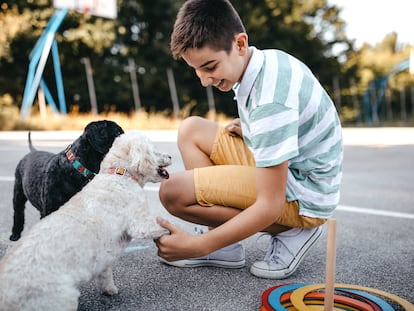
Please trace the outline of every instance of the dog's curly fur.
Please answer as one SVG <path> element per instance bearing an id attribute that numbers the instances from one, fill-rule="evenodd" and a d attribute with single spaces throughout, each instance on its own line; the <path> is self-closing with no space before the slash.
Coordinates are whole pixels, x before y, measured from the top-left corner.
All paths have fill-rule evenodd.
<path id="1" fill-rule="evenodd" d="M 167 232 L 156 223 L 155 217 L 149 213 L 143 186 L 147 182 L 157 182 L 169 177 L 165 167 L 171 164 L 171 156 L 154 151 L 153 143 L 139 131 L 130 131 L 116 138 L 112 147 L 101 163 L 100 172 L 95 178 L 58 210 L 37 223 L 21 237 L 0 262 L 0 310 L 8 311 L 43 310 L 76 310 L 80 293 L 78 288 L 81 282 L 91 281 L 96 276 L 99 288 L 106 294 L 111 295 L 119 292 L 113 281 L 111 266 L 132 238 L 156 238 Z M 125 167 L 130 176 L 123 176 L 108 173 L 114 167 Z"/>
<path id="2" fill-rule="evenodd" d="M 46 216 L 55 211 L 86 185 L 90 180 L 78 172 L 67 158 L 64 150 L 56 154 L 44 151 L 37 150 L 32 146 L 29 132 L 29 142 L 30 152 L 21 159 L 16 168 L 15 173 L 15 180 L 13 197 L 14 217 L 12 232 L 10 240 L 15 241 L 19 239 L 24 227 L 25 217 L 24 215 L 25 203 L 29 200 L 31 204 L 39 210 L 41 219 Z M 98 172 L 101 161 L 112 145 L 114 139 L 124 132 L 120 126 L 113 121 L 103 120 L 89 123 L 85 128 L 83 134 L 72 143 L 71 149 L 80 163 L 94 173 Z"/>

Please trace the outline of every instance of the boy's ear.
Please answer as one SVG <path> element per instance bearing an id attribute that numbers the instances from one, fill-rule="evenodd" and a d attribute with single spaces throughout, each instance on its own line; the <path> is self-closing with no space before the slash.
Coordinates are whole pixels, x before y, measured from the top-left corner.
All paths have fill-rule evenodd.
<path id="1" fill-rule="evenodd" d="M 245 33 L 240 33 L 235 36 L 235 40 L 240 54 L 242 55 L 247 52 L 248 46 L 248 35 Z"/>

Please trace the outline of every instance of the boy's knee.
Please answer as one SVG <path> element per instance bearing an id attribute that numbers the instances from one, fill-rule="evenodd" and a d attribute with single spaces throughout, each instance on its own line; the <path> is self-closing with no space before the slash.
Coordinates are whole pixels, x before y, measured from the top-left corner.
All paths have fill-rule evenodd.
<path id="1" fill-rule="evenodd" d="M 181 208 L 180 208 L 178 191 L 174 191 L 174 184 L 169 180 L 165 180 L 160 184 L 159 195 L 160 200 L 162 204 L 171 215 L 177 216 L 180 212 Z"/>
<path id="2" fill-rule="evenodd" d="M 159 198 L 162 204 L 166 207 L 167 207 L 169 201 L 171 201 L 170 198 L 170 192 L 169 188 L 170 188 L 168 184 L 169 184 L 169 180 L 165 180 L 161 182 L 159 190 Z"/>
<path id="3" fill-rule="evenodd" d="M 194 128 L 194 127 L 198 127 L 198 125 L 201 121 L 205 120 L 204 118 L 197 116 L 192 116 L 185 118 L 180 124 L 179 128 L 179 132 L 181 131 L 185 132 Z"/>
<path id="4" fill-rule="evenodd" d="M 185 140 L 189 137 L 190 137 L 193 132 L 199 127 L 199 124 L 202 119 L 201 117 L 195 116 L 190 116 L 182 121 L 178 129 L 178 141 Z"/>

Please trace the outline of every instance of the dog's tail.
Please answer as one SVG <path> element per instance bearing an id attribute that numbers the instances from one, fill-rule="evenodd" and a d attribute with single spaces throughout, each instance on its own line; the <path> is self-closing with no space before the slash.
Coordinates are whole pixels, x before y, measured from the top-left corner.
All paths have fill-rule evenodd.
<path id="1" fill-rule="evenodd" d="M 30 151 L 36 151 L 36 150 L 33 145 L 31 139 L 31 133 L 29 130 L 28 135 L 28 139 L 29 147 Z"/>

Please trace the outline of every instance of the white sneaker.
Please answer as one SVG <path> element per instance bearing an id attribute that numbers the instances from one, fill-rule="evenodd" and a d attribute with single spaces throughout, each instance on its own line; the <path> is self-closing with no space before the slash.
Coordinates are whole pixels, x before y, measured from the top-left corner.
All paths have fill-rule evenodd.
<path id="1" fill-rule="evenodd" d="M 235 243 L 223 248 L 213 252 L 205 256 L 191 259 L 180 260 L 176 261 L 168 261 L 160 257 L 160 261 L 164 263 L 172 266 L 181 267 L 201 267 L 208 266 L 224 268 L 241 268 L 245 266 L 245 252 L 243 247 L 241 243 Z M 197 227 L 194 228 L 196 234 L 202 234 L 203 230 Z"/>
<path id="2" fill-rule="evenodd" d="M 245 252 L 243 247 L 241 243 L 235 243 L 211 253 L 205 256 L 191 259 L 180 260 L 176 261 L 168 261 L 162 258 L 159 259 L 166 264 L 178 267 L 203 267 L 208 266 L 224 268 L 241 268 L 245 266 Z"/>
<path id="3" fill-rule="evenodd" d="M 296 270 L 306 254 L 315 243 L 321 235 L 322 231 L 322 226 L 310 229 L 294 228 L 279 234 L 271 236 L 269 247 L 263 261 L 258 261 L 252 264 L 250 271 L 253 275 L 264 278 L 273 279 L 283 279 L 293 274 Z"/>

